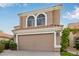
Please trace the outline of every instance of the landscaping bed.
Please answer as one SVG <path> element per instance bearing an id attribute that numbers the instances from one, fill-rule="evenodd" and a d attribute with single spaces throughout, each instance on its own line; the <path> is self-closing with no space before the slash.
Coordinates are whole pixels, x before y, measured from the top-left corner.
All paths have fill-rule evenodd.
<path id="1" fill-rule="evenodd" d="M 17 44 L 12 40 L 4 41 L 6 40 L 1 40 L 0 43 L 0 53 L 4 52 L 3 51 L 8 49 L 13 50 L 17 50 Z"/>
<path id="2" fill-rule="evenodd" d="M 61 52 L 60 55 L 63 56 L 75 56 L 77 55 L 67 52 Z"/>

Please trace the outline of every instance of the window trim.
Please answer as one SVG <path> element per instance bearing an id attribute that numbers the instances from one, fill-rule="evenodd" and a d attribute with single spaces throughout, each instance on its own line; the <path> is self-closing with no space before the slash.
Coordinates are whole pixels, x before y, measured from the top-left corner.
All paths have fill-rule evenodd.
<path id="1" fill-rule="evenodd" d="M 47 14 L 45 13 L 37 13 L 36 16 L 34 14 L 28 15 L 27 14 L 26 21 L 26 29 L 28 27 L 28 23 L 27 22 L 29 17 L 32 16 L 33 16 L 35 21 L 34 26 L 37 27 L 37 19 L 38 15 L 43 14 L 45 17 L 45 26 L 47 26 Z"/>
<path id="2" fill-rule="evenodd" d="M 27 15 L 26 22 L 26 28 L 29 27 L 28 24 L 28 18 L 31 16 L 33 16 L 34 17 L 34 21 L 36 19 L 35 16 L 33 15 L 29 15 L 28 17 Z M 34 22 L 34 27 L 35 25 L 35 21 Z"/>

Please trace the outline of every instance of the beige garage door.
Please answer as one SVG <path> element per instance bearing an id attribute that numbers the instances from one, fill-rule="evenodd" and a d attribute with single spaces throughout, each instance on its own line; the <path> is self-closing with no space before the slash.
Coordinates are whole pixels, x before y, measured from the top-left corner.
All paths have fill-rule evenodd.
<path id="1" fill-rule="evenodd" d="M 53 51 L 53 45 L 54 47 L 53 42 L 53 34 L 42 34 L 38 35 L 20 35 L 19 38 L 19 49 L 22 50 L 26 50 L 29 51 L 27 50 L 31 51 L 29 50 L 34 51 Z"/>

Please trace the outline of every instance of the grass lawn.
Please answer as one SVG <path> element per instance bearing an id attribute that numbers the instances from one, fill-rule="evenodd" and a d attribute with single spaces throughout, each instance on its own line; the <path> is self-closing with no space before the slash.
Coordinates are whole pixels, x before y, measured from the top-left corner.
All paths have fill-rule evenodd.
<path id="1" fill-rule="evenodd" d="M 61 54 L 60 52 L 61 56 L 75 56 L 77 55 L 67 52 L 61 52 Z"/>

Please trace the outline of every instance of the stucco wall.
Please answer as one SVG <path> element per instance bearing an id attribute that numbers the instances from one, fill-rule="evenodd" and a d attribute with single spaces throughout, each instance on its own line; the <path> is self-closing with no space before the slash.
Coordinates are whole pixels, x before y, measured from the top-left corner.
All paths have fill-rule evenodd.
<path id="1" fill-rule="evenodd" d="M 41 12 L 39 13 L 46 13 L 47 17 L 47 25 L 52 25 L 50 24 L 56 25 L 60 25 L 60 10 L 53 10 L 53 11 Z M 26 28 L 26 18 L 29 16 L 27 15 L 23 16 L 20 16 L 20 23 L 19 24 L 21 29 L 24 28 Z M 30 16 L 35 15 L 36 18 L 36 16 L 39 12 L 35 14 L 30 14 Z"/>
<path id="2" fill-rule="evenodd" d="M 54 18 L 53 23 L 53 24 L 58 25 L 60 25 L 60 10 L 54 10 L 53 13 L 53 20 Z"/>

